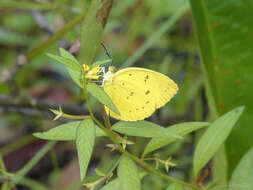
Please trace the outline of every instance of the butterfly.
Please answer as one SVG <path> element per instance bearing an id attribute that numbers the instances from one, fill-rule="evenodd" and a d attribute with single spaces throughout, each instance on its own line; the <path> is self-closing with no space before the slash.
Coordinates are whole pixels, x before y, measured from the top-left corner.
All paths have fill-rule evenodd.
<path id="1" fill-rule="evenodd" d="M 85 77 L 86 79 L 90 79 L 94 82 L 100 82 L 100 86 L 104 89 L 105 93 L 109 96 L 117 108 L 121 115 L 115 113 L 107 107 L 105 107 L 107 114 L 116 119 L 126 121 L 135 121 L 142 120 L 152 115 L 156 110 L 163 106 L 173 98 L 178 91 L 178 87 L 176 83 L 171 79 L 167 76 L 158 72 L 151 70 L 143 68 L 133 67 L 122 69 L 116 72 L 114 66 L 96 66 L 90 69 L 87 65 L 83 65 L 84 70 L 87 71 Z"/>

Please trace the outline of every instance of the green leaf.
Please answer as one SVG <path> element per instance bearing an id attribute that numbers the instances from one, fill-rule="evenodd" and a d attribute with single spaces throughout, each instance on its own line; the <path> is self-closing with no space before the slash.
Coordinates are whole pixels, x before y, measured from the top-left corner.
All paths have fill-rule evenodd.
<path id="1" fill-rule="evenodd" d="M 166 190 L 184 190 L 184 187 L 176 183 L 172 183 L 174 184 L 170 184 L 167 188 Z"/>
<path id="2" fill-rule="evenodd" d="M 194 177 L 196 180 L 199 171 L 200 171 L 215 154 L 225 141 L 233 127 L 241 115 L 244 109 L 244 105 L 240 107 L 236 108 L 229 112 L 225 114 L 212 123 L 211 125 L 203 135 L 200 139 L 197 145 L 194 153 L 193 164 L 193 169 Z"/>
<path id="3" fill-rule="evenodd" d="M 14 184 L 15 184 L 19 183 L 30 170 L 35 166 L 48 151 L 53 147 L 56 142 L 54 141 L 50 141 L 52 142 L 48 142 L 42 149 L 41 148 L 37 154 L 36 152 L 36 155 L 26 164 L 25 165 L 22 169 L 20 169 L 12 179 L 11 183 Z"/>
<path id="4" fill-rule="evenodd" d="M 253 188 L 253 180 L 252 182 L 253 176 L 253 148 L 252 148 L 244 155 L 235 169 L 232 175 L 229 185 L 229 190 L 252 190 Z"/>
<path id="5" fill-rule="evenodd" d="M 60 53 L 62 57 L 70 59 L 74 62 L 79 65 L 79 63 L 75 57 L 70 53 L 64 49 L 63 48 L 59 48 Z"/>
<path id="6" fill-rule="evenodd" d="M 176 133 L 172 131 L 169 131 L 162 127 L 154 123 L 143 120 L 143 121 L 130 122 L 124 121 L 120 121 L 113 125 L 112 128 L 113 130 L 118 132 L 124 134 L 132 136 L 146 137 L 150 138 L 151 137 L 172 137 L 178 139 L 182 139 L 182 137 Z"/>
<path id="7" fill-rule="evenodd" d="M 118 172 L 118 177 L 120 182 L 121 188 L 123 190 L 141 190 L 141 187 L 140 176 L 139 176 L 137 167 L 133 161 L 128 157 L 124 155 L 121 160 L 119 164 L 117 174 Z"/>
<path id="8" fill-rule="evenodd" d="M 67 68 L 69 74 L 73 81 L 81 88 L 83 88 L 83 85 L 81 81 L 82 73 L 78 71 L 75 71 L 71 69 Z"/>
<path id="9" fill-rule="evenodd" d="M 97 14 L 102 5 L 102 1 L 98 0 L 93 0 L 90 6 L 84 21 L 81 26 L 80 41 L 80 45 L 79 62 L 82 64 L 91 65 L 94 59 L 101 41 L 103 30 L 102 24 L 98 22 L 97 18 Z"/>
<path id="10" fill-rule="evenodd" d="M 116 190 L 121 189 L 121 185 L 119 179 L 117 178 L 111 181 L 103 187 L 99 190 Z"/>
<path id="11" fill-rule="evenodd" d="M 200 51 L 203 63 L 202 66 L 204 69 L 202 74 L 206 74 L 210 83 L 209 85 L 215 99 L 216 107 L 219 114 L 225 113 L 235 107 L 242 105 L 247 105 L 245 112 L 242 116 L 236 127 L 233 129 L 226 142 L 226 149 L 229 166 L 229 174 L 231 175 L 233 169 L 237 164 L 241 158 L 253 145 L 253 129 L 249 123 L 252 123 L 253 107 L 253 88 L 252 90 L 253 56 L 252 52 L 253 46 L 253 40 L 252 35 L 253 31 L 253 27 L 251 18 L 253 6 L 251 1 L 237 0 L 236 1 L 232 0 L 221 1 L 217 0 L 191 0 L 192 12 L 195 24 L 196 32 L 198 39 Z"/>
<path id="12" fill-rule="evenodd" d="M 64 124 L 58 126 L 48 130 L 49 131 L 44 132 L 40 132 L 34 133 L 33 134 L 35 137 L 47 140 L 67 141 L 76 139 L 76 130 L 79 125 L 80 125 L 80 121 L 74 121 L 76 122 L 71 122 Z M 95 126 L 96 130 L 96 137 L 106 136 L 105 135 L 105 134 L 99 127 Z"/>
<path id="13" fill-rule="evenodd" d="M 113 59 L 106 59 L 108 60 L 97 61 L 92 64 L 93 67 L 98 66 L 105 65 L 113 61 L 111 60 Z"/>
<path id="14" fill-rule="evenodd" d="M 53 59 L 54 59 L 66 66 L 66 68 L 67 68 L 76 72 L 80 72 L 80 74 L 82 70 L 81 66 L 72 59 L 71 58 L 63 57 L 55 55 L 48 53 L 46 55 Z"/>
<path id="15" fill-rule="evenodd" d="M 187 122 L 183 123 L 177 124 L 167 127 L 166 130 L 177 134 L 181 136 L 184 136 L 192 132 L 202 128 L 210 125 L 210 123 L 206 122 Z M 153 151 L 169 144 L 177 140 L 176 138 L 170 137 L 164 137 L 160 138 L 152 138 L 148 144 L 147 145 L 143 153 L 143 156 L 141 157 L 144 157 L 149 153 Z"/>
<path id="16" fill-rule="evenodd" d="M 110 98 L 104 91 L 104 90 L 95 84 L 93 83 L 89 83 L 87 86 L 87 91 L 93 96 L 100 102 L 105 105 L 114 112 L 118 114 L 119 116 L 120 114 L 118 110 Z"/>
<path id="17" fill-rule="evenodd" d="M 95 137 L 96 131 L 95 126 L 92 120 L 90 119 L 84 119 L 80 124 L 77 129 L 76 136 L 76 143 L 78 155 L 78 159 L 80 168 L 80 173 L 81 181 L 83 181 L 86 175 L 87 168 L 90 160 L 93 149 L 93 148 L 95 141 Z"/>

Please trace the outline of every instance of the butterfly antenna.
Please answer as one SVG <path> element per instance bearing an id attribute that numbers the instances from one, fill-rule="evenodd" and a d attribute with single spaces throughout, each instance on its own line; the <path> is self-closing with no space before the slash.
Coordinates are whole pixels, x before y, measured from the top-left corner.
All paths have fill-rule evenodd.
<path id="1" fill-rule="evenodd" d="M 101 43 L 101 44 L 105 51 L 107 56 L 111 59 L 112 59 L 112 57 L 109 53 L 107 49 L 103 43 Z"/>

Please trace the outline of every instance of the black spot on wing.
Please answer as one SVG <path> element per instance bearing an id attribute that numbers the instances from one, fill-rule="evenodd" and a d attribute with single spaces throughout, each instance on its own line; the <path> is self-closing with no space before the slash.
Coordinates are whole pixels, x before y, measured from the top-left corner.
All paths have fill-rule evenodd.
<path id="1" fill-rule="evenodd" d="M 148 90 L 144 93 L 147 95 L 151 92 Z"/>
<path id="2" fill-rule="evenodd" d="M 146 75 L 144 80 L 145 84 L 149 78 L 149 77 L 150 76 Z"/>

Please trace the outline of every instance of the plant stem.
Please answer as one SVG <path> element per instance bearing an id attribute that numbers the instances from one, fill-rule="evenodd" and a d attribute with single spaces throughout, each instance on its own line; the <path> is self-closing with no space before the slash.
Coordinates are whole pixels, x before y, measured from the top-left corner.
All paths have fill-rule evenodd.
<path id="1" fill-rule="evenodd" d="M 61 117 L 63 117 L 69 119 L 84 119 L 91 118 L 91 116 L 89 115 L 72 115 L 64 113 L 63 113 Z"/>

